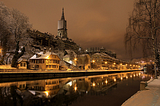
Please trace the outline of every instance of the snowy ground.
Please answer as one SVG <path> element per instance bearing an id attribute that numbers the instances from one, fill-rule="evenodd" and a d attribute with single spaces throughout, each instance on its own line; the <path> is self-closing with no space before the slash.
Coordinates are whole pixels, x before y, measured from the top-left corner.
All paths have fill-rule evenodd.
<path id="1" fill-rule="evenodd" d="M 0 65 L 0 69 L 17 69 L 10 66 L 12 65 Z"/>
<path id="2" fill-rule="evenodd" d="M 160 77 L 157 78 L 159 79 L 154 79 L 148 83 L 147 88 L 146 86 L 146 90 L 139 91 L 125 102 L 121 105 L 124 106 L 160 106 Z"/>

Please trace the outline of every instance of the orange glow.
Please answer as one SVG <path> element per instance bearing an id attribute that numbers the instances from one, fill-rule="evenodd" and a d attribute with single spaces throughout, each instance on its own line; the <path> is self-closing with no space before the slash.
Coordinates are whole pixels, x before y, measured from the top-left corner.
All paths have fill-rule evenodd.
<path id="1" fill-rule="evenodd" d="M 121 80 L 123 80 L 123 77 L 121 77 Z"/>
<path id="2" fill-rule="evenodd" d="M 45 91 L 46 96 L 50 95 L 49 94 L 48 91 Z"/>
<path id="3" fill-rule="evenodd" d="M 77 61 L 77 58 L 73 59 L 76 61 Z"/>
<path id="4" fill-rule="evenodd" d="M 114 78 L 114 82 L 116 82 L 116 78 Z"/>
<path id="5" fill-rule="evenodd" d="M 77 89 L 76 85 L 74 88 L 75 92 Z"/>
<path id="6" fill-rule="evenodd" d="M 107 62 L 104 63 L 107 64 Z"/>
<path id="7" fill-rule="evenodd" d="M 106 79 L 105 83 L 107 84 L 108 82 Z"/>
<path id="8" fill-rule="evenodd" d="M 45 57 L 48 59 L 49 59 L 49 56 Z"/>
<path id="9" fill-rule="evenodd" d="M 93 81 L 93 86 L 95 86 L 95 83 Z"/>
<path id="10" fill-rule="evenodd" d="M 96 60 L 92 60 L 93 64 L 95 61 Z"/>

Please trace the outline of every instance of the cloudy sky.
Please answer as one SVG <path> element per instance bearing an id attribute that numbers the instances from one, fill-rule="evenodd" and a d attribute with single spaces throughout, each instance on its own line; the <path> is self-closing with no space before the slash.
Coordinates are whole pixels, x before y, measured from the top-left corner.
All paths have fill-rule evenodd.
<path id="1" fill-rule="evenodd" d="M 20 11 L 29 17 L 30 23 L 33 25 L 33 29 L 36 29 L 42 32 L 48 32 L 52 34 L 57 35 L 57 27 L 58 21 L 59 19 L 60 21 L 62 8 L 64 7 L 65 15 L 65 19 L 67 20 L 68 36 L 70 38 L 73 40 L 82 47 L 84 48 L 93 47 L 102 47 L 102 46 L 111 51 L 116 52 L 118 58 L 126 60 L 128 57 L 126 54 L 124 43 L 124 36 L 126 27 L 128 23 L 128 18 L 132 11 L 134 3 L 134 0 L 1 0 L 6 6 L 10 8 L 14 8 Z"/>

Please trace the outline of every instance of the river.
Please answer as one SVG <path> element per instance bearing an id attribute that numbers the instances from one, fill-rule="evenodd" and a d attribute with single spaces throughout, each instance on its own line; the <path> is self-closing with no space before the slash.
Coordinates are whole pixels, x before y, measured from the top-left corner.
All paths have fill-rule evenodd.
<path id="1" fill-rule="evenodd" d="M 134 94 L 140 89 L 140 81 L 146 81 L 150 79 L 151 77 L 150 75 L 144 74 L 139 71 L 135 71 L 137 72 L 132 72 L 109 74 L 91 76 L 77 77 L 73 77 L 52 79 L 30 80 L 26 81 L 6 82 L 0 83 L 0 102 L 1 106 L 119 106 Z"/>

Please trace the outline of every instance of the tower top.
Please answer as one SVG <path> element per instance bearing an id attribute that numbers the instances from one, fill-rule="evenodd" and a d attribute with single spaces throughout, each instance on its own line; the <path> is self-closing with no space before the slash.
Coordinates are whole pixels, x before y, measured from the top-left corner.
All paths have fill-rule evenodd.
<path id="1" fill-rule="evenodd" d="M 65 20 L 64 13 L 64 8 L 62 8 L 62 13 L 61 20 Z"/>

